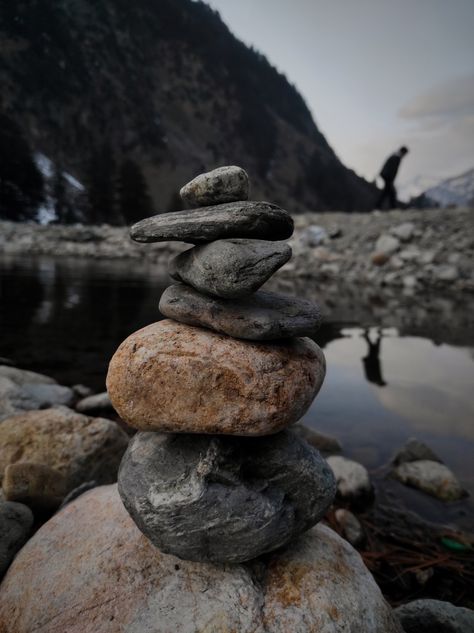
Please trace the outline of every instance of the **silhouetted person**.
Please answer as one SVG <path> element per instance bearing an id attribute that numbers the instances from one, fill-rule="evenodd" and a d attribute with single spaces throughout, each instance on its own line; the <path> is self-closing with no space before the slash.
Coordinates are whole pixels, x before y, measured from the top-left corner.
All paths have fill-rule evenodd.
<path id="1" fill-rule="evenodd" d="M 387 383 L 383 380 L 379 355 L 380 353 L 380 347 L 382 336 L 380 329 L 378 332 L 376 341 L 372 342 L 369 336 L 368 330 L 365 330 L 363 335 L 368 345 L 368 351 L 366 356 L 362 358 L 366 380 L 379 386 L 385 386 Z"/>
<path id="2" fill-rule="evenodd" d="M 384 187 L 378 200 L 376 206 L 376 208 L 382 209 L 386 198 L 389 202 L 389 210 L 397 207 L 397 193 L 394 184 L 402 158 L 408 153 L 408 147 L 402 146 L 399 150 L 387 158 L 380 172 L 380 175 L 384 181 Z"/>

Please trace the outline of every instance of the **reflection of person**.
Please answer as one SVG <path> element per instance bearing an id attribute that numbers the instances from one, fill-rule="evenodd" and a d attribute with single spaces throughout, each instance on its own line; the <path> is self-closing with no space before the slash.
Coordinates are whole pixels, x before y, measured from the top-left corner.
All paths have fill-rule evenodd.
<path id="1" fill-rule="evenodd" d="M 376 342 L 371 341 L 368 330 L 366 329 L 363 335 L 368 345 L 367 355 L 362 358 L 366 380 L 379 386 L 385 386 L 387 383 L 383 380 L 380 359 L 380 347 L 382 336 L 380 329 L 378 331 Z"/>
<path id="2" fill-rule="evenodd" d="M 394 184 L 402 158 L 408 153 L 408 147 L 402 146 L 399 150 L 387 158 L 380 172 L 380 175 L 384 182 L 384 187 L 378 199 L 376 207 L 382 210 L 385 199 L 388 199 L 390 209 L 396 208 L 397 204 L 397 193 Z"/>

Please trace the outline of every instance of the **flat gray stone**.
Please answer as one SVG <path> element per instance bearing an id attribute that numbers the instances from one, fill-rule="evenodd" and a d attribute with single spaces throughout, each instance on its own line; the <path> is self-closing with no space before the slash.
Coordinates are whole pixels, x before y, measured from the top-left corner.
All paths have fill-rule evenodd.
<path id="1" fill-rule="evenodd" d="M 403 605 L 395 609 L 395 614 L 399 619 L 405 633 L 472 633 L 474 630 L 474 611 L 466 608 L 456 606 L 449 602 L 430 599 L 419 599 Z"/>
<path id="2" fill-rule="evenodd" d="M 23 379 L 19 380 L 14 376 L 10 377 L 0 375 L 0 421 L 5 419 L 13 415 L 27 411 L 43 409 L 56 405 L 70 406 L 76 397 L 73 390 L 68 387 L 59 385 L 55 383 L 37 381 L 33 382 L 25 382 Z"/>
<path id="3" fill-rule="evenodd" d="M 422 460 L 428 460 L 442 463 L 442 461 L 432 450 L 429 446 L 415 438 L 409 438 L 407 441 L 395 455 L 392 460 L 394 465 L 398 465 L 402 463 L 407 463 Z"/>
<path id="4" fill-rule="evenodd" d="M 0 502 L 0 579 L 2 578 L 16 553 L 23 545 L 27 539 L 32 527 L 34 518 L 30 509 L 26 506 L 20 503 L 7 501 L 8 502 Z"/>
<path id="5" fill-rule="evenodd" d="M 224 166 L 199 175 L 184 186 L 180 191 L 181 198 L 188 207 L 213 205 L 227 202 L 247 200 L 249 193 L 249 179 L 247 173 L 241 168 L 237 166 Z"/>
<path id="6" fill-rule="evenodd" d="M 171 259 L 169 263 L 169 273 L 172 278 L 190 285 L 199 291 L 223 298 L 237 298 L 253 293 L 271 277 L 273 273 L 290 259 L 292 251 L 289 245 L 283 242 L 273 242 L 264 240 L 242 239 L 224 239 L 194 247 L 187 250 Z"/>
<path id="7" fill-rule="evenodd" d="M 326 463 L 317 451 L 289 430 L 274 435 L 258 438 L 223 437 L 200 435 L 160 434 L 153 432 L 139 432 L 134 436 L 122 461 L 118 481 L 122 501 L 140 530 L 163 552 L 194 561 L 232 563 L 243 562 L 280 547 L 318 522 L 324 515 L 335 495 L 335 480 Z"/>
<path id="8" fill-rule="evenodd" d="M 114 409 L 107 392 L 102 392 L 97 394 L 91 395 L 84 398 L 77 402 L 75 407 L 78 412 L 88 415 L 94 415 L 106 413 L 113 413 Z"/>
<path id="9" fill-rule="evenodd" d="M 161 313 L 167 317 L 179 322 L 200 327 L 204 327 L 235 338 L 250 340 L 273 340 L 294 337 L 314 336 L 321 324 L 321 315 L 318 307 L 309 301 L 275 293 L 259 291 L 249 297 L 238 300 L 227 300 L 203 295 L 192 288 L 183 284 L 174 284 L 166 289 L 161 297 L 159 307 Z"/>
<path id="10" fill-rule="evenodd" d="M 466 496 L 466 492 L 462 487 L 459 481 L 449 468 L 443 464 L 430 460 L 425 459 L 414 461 L 401 463 L 392 470 L 393 476 L 404 484 L 418 489 L 443 501 L 452 501 L 460 499 Z"/>
<path id="11" fill-rule="evenodd" d="M 193 243 L 208 242 L 219 239 L 232 238 L 250 238 L 272 240 L 278 241 L 288 239 L 293 234 L 293 220 L 287 212 L 275 205 L 267 202 L 242 201 L 222 204 L 210 207 L 203 207 L 195 209 L 161 214 L 142 220 L 131 227 L 130 232 L 132 239 L 138 242 L 180 241 Z"/>

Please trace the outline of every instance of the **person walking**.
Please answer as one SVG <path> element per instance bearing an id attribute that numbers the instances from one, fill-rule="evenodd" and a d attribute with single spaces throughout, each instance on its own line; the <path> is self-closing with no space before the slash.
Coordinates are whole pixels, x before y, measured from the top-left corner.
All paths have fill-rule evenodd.
<path id="1" fill-rule="evenodd" d="M 384 187 L 377 201 L 376 208 L 382 209 L 386 198 L 388 199 L 389 205 L 389 209 L 397 208 L 397 193 L 394 184 L 402 158 L 407 154 L 409 150 L 406 146 L 402 146 L 398 151 L 388 157 L 379 173 L 384 182 Z"/>

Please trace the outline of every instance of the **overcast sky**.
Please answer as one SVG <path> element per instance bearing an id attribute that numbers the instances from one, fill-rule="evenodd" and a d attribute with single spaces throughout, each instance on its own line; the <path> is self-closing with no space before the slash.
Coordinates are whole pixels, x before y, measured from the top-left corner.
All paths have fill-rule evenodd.
<path id="1" fill-rule="evenodd" d="M 409 145 L 411 151 L 401 168 L 399 182 L 405 195 L 430 181 L 457 174 L 474 167 L 474 0 L 209 0 L 209 4 L 216 9 L 236 36 L 264 53 L 273 65 L 283 72 L 304 96 L 317 124 L 343 162 L 368 179 L 374 178 L 387 154 L 403 144 Z"/>

